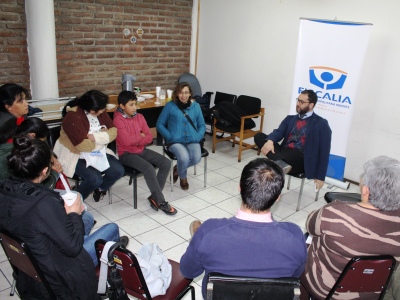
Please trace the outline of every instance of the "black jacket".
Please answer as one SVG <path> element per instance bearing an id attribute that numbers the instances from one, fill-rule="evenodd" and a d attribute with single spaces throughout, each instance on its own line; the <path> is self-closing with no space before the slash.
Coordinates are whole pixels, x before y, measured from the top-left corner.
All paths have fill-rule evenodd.
<path id="1" fill-rule="evenodd" d="M 28 246 L 50 284 L 58 299 L 99 299 L 97 293 L 97 283 L 94 266 L 91 258 L 83 247 L 84 237 L 84 228 L 81 216 L 74 213 L 66 214 L 62 198 L 55 192 L 48 189 L 42 185 L 13 178 L 0 181 L 0 229 L 5 229 L 23 240 Z M 18 279 L 20 292 L 31 294 L 42 293 L 43 287 L 22 274 Z"/>

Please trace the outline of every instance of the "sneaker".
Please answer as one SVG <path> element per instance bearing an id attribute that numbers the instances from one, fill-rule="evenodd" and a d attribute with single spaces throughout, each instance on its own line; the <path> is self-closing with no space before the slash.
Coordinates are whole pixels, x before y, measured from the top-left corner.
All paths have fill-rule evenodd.
<path id="1" fill-rule="evenodd" d="M 288 174 L 291 170 L 292 168 L 293 167 L 282 160 L 275 160 L 277 161 L 273 161 L 280 167 L 281 167 L 284 173 L 284 174 Z"/>
<path id="2" fill-rule="evenodd" d="M 121 236 L 119 241 L 125 246 L 125 249 L 129 243 L 129 238 L 126 236 Z"/>
<path id="3" fill-rule="evenodd" d="M 178 172 L 177 165 L 175 165 L 173 169 L 173 183 L 176 183 L 178 179 Z"/>
<path id="4" fill-rule="evenodd" d="M 158 206 L 158 208 L 164 212 L 165 214 L 170 215 L 174 215 L 178 212 L 177 211 L 175 208 L 168 204 L 168 202 L 164 202 L 164 203 Z"/>
<path id="5" fill-rule="evenodd" d="M 194 233 L 197 231 L 201 224 L 202 224 L 200 220 L 195 220 L 193 221 L 192 221 L 189 227 L 189 229 L 191 237 L 193 237 Z"/>
<path id="6" fill-rule="evenodd" d="M 180 181 L 180 185 L 182 189 L 183 190 L 187 190 L 189 189 L 189 185 L 187 179 L 188 178 L 181 178 Z"/>
<path id="7" fill-rule="evenodd" d="M 156 211 L 158 211 L 158 205 L 154 199 L 150 196 L 146 199 L 148 200 L 151 207 L 153 209 Z"/>
<path id="8" fill-rule="evenodd" d="M 107 191 L 101 191 L 98 189 L 97 189 L 93 191 L 93 198 L 95 202 L 98 202 L 103 199 L 106 194 L 107 194 Z"/>

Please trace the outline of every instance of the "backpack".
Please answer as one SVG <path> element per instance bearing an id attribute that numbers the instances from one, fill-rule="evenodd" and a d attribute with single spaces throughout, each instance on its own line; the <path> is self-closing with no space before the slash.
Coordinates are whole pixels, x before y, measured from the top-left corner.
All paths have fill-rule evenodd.
<path id="1" fill-rule="evenodd" d="M 248 114 L 235 104 L 227 101 L 224 101 L 219 103 L 214 107 L 213 112 L 214 117 L 217 119 L 217 128 L 222 130 L 227 129 L 228 132 L 230 129 L 236 132 L 238 127 L 240 127 L 241 123 L 241 117 L 245 116 Z M 244 129 L 250 129 L 256 126 L 255 122 L 251 119 L 246 119 L 244 125 Z"/>

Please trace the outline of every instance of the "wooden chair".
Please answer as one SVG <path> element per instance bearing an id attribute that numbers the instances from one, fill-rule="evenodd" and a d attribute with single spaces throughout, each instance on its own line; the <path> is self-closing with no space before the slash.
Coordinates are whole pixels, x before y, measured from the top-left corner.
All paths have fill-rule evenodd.
<path id="1" fill-rule="evenodd" d="M 172 280 L 168 289 L 167 290 L 165 295 L 161 295 L 153 298 L 151 296 L 144 278 L 139 264 L 134 254 L 130 251 L 119 246 L 114 252 L 114 261 L 117 265 L 120 274 L 127 294 L 131 295 L 137 298 L 142 299 L 166 300 L 181 299 L 190 291 L 192 300 L 195 300 L 195 295 L 194 288 L 190 285 L 193 280 L 184 278 L 180 272 L 179 263 L 169 259 L 172 267 Z M 96 251 L 99 261 L 106 242 L 107 241 L 101 240 L 97 240 L 95 244 Z"/>
<path id="2" fill-rule="evenodd" d="M 218 273 L 210 273 L 208 277 L 207 288 L 207 295 L 206 300 L 240 300 L 244 299 L 261 300 L 268 299 L 291 300 L 300 299 L 300 280 L 297 278 L 283 278 L 269 279 L 245 277 L 231 276 Z"/>
<path id="3" fill-rule="evenodd" d="M 242 151 L 250 149 L 256 149 L 257 147 L 256 143 L 250 144 L 243 141 L 253 137 L 258 133 L 262 132 L 265 112 L 265 109 L 261 107 L 261 100 L 258 98 L 247 96 L 242 95 L 237 98 L 236 103 L 237 106 L 247 113 L 247 115 L 241 118 L 241 122 L 240 126 L 234 126 L 224 127 L 219 125 L 216 118 L 214 118 L 213 129 L 213 139 L 212 152 L 215 153 L 216 148 L 216 144 L 225 141 L 230 141 L 233 148 L 235 144 L 239 145 L 238 162 L 242 161 L 241 160 Z M 245 120 L 248 119 L 256 118 L 261 116 L 260 124 L 259 128 L 255 130 L 252 128 L 245 128 Z M 224 132 L 230 136 L 226 137 L 223 137 Z M 217 133 L 222 133 L 221 137 L 217 137 Z"/>
<path id="4" fill-rule="evenodd" d="M 46 289 L 48 293 L 48 297 L 45 299 L 56 299 L 55 295 L 50 286 L 42 271 L 38 265 L 35 259 L 31 253 L 28 247 L 22 240 L 8 232 L 4 230 L 0 230 L 0 242 L 3 248 L 9 262 L 13 270 L 13 274 L 14 278 L 11 289 L 10 296 L 14 295 L 16 284 L 16 279 L 18 272 L 22 271 L 22 272 L 31 277 L 38 282 L 43 284 Z"/>
<path id="5" fill-rule="evenodd" d="M 359 298 L 363 298 L 362 293 L 377 293 L 377 300 L 383 299 L 385 293 L 396 265 L 396 261 L 393 256 L 387 255 L 382 255 L 380 256 L 358 256 L 351 259 L 344 268 L 341 274 L 325 299 L 328 300 L 335 296 L 335 299 L 340 299 L 340 294 L 345 295 L 349 293 L 361 293 Z M 311 299 L 319 299 L 312 296 Z"/>

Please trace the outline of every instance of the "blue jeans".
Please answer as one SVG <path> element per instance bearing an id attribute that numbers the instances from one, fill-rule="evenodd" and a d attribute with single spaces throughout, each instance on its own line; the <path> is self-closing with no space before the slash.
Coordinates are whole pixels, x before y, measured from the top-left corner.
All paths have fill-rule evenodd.
<path id="1" fill-rule="evenodd" d="M 93 227 L 94 223 L 94 219 L 93 215 L 89 212 L 88 211 L 84 211 L 83 215 L 82 213 L 82 218 L 84 225 L 85 236 L 89 235 L 91 230 Z"/>
<path id="2" fill-rule="evenodd" d="M 112 155 L 107 154 L 107 158 L 109 162 L 110 167 L 102 172 L 92 167 L 86 167 L 86 161 L 83 159 L 79 159 L 75 169 L 75 174 L 82 178 L 82 181 L 78 187 L 77 191 L 81 193 L 83 199 L 86 199 L 94 190 L 98 188 L 103 191 L 107 191 L 114 183 L 124 175 L 124 169 L 119 160 Z"/>
<path id="3" fill-rule="evenodd" d="M 95 266 L 95 268 L 98 264 L 98 260 L 96 254 L 95 245 L 95 241 L 99 239 L 103 239 L 107 241 L 113 241 L 118 242 L 120 238 L 119 233 L 119 228 L 117 224 L 113 223 L 109 223 L 105 225 L 104 225 L 98 229 L 90 235 L 85 235 L 84 238 L 84 242 L 83 246 L 85 250 L 89 253 Z"/>
<path id="4" fill-rule="evenodd" d="M 186 144 L 174 143 L 169 147 L 169 151 L 175 155 L 177 159 L 177 163 L 178 173 L 180 178 L 187 178 L 187 169 L 190 167 L 195 165 L 199 163 L 201 159 L 201 149 L 199 143 L 194 143 Z"/>

